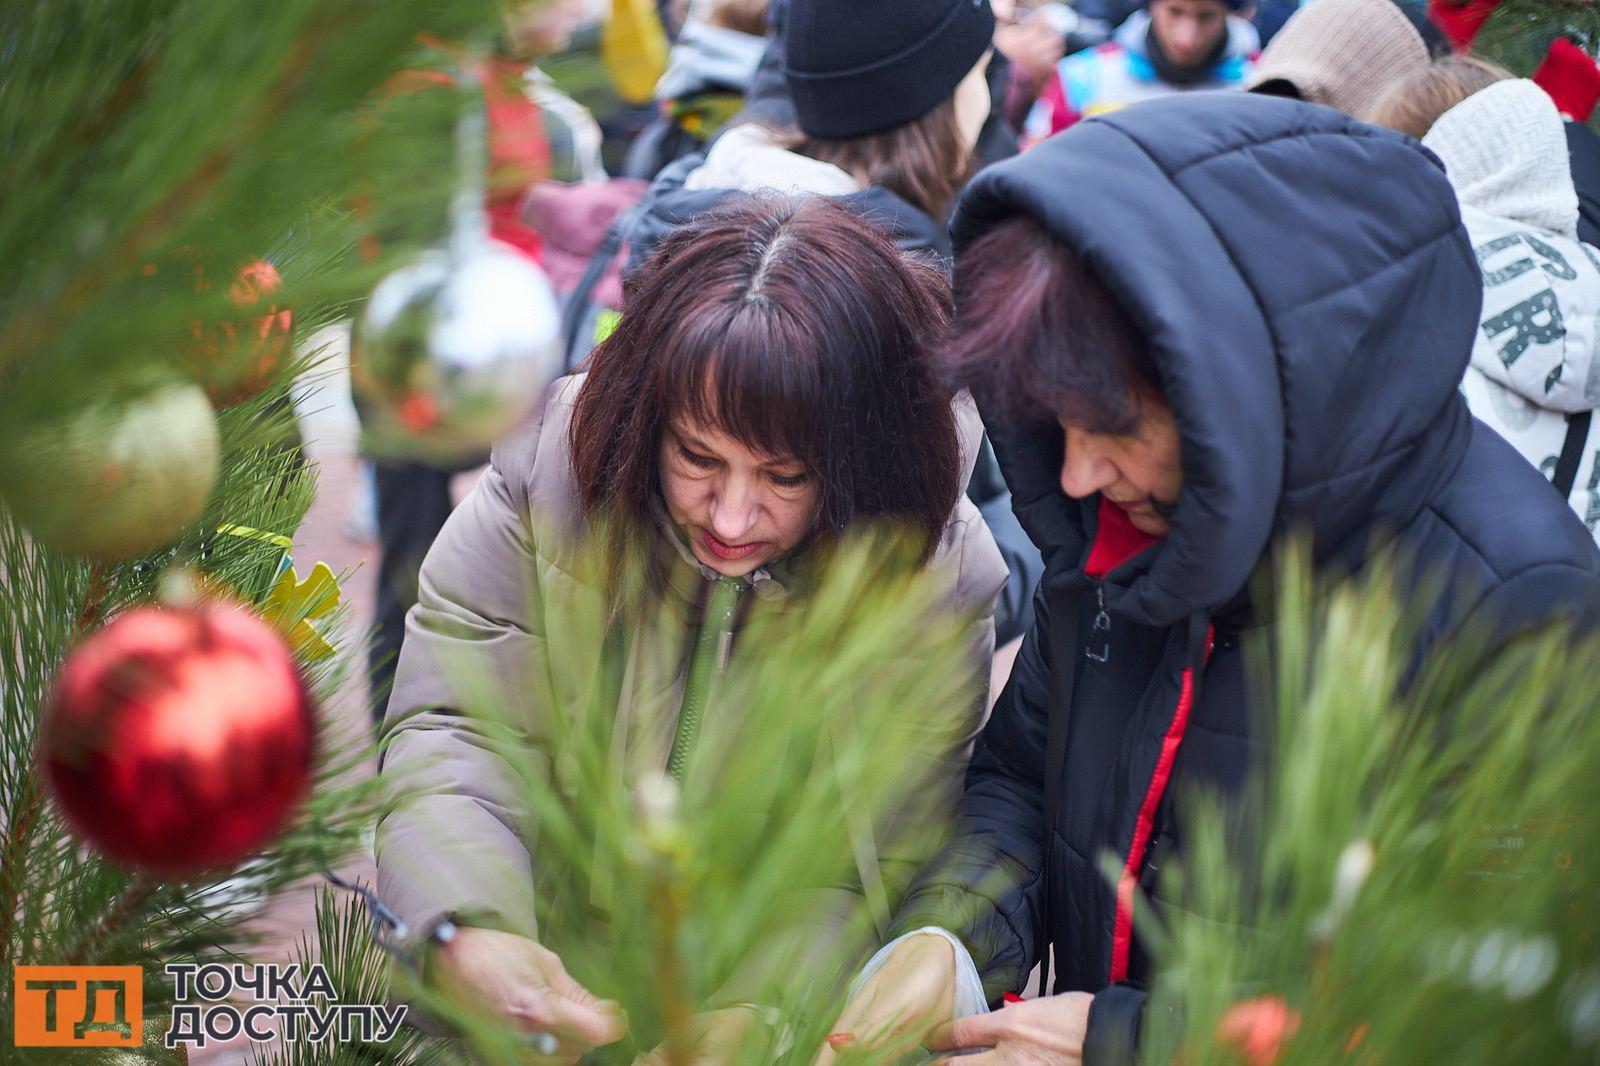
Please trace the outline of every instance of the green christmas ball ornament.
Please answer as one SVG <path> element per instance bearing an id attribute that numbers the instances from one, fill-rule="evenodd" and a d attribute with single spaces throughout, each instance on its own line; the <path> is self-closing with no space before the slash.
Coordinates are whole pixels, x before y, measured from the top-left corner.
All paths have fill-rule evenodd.
<path id="1" fill-rule="evenodd" d="M 0 461 L 0 500 L 37 542 L 67 554 L 110 563 L 143 556 L 170 543 L 200 515 L 218 476 L 220 444 L 214 413 L 202 389 L 189 383 L 164 386 L 131 401 L 90 403 L 69 414 L 23 429 L 8 440 Z"/>

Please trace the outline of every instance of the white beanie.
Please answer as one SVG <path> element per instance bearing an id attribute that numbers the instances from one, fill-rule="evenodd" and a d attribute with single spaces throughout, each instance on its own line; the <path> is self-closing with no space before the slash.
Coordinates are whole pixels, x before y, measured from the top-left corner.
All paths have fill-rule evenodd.
<path id="1" fill-rule="evenodd" d="M 1497 82 L 1477 92 L 1443 114 L 1421 141 L 1442 159 L 1459 201 L 1494 216 L 1575 238 L 1579 210 L 1562 119 L 1549 95 L 1531 80 L 1516 79 Z"/>

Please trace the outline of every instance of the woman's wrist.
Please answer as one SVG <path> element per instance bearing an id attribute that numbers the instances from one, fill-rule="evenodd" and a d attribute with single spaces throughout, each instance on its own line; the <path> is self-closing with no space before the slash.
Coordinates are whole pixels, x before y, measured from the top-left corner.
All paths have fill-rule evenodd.
<path id="1" fill-rule="evenodd" d="M 930 957 L 941 960 L 930 964 L 939 965 L 945 957 L 949 960 L 949 978 L 953 992 L 952 1017 L 983 1013 L 988 1009 L 980 976 L 970 954 L 962 941 L 947 929 L 930 925 L 911 930 L 885 944 L 868 962 L 857 976 L 850 990 L 851 997 L 885 964 L 894 953 L 915 939 L 924 941 L 941 940 L 948 948 L 948 955 L 930 953 Z"/>

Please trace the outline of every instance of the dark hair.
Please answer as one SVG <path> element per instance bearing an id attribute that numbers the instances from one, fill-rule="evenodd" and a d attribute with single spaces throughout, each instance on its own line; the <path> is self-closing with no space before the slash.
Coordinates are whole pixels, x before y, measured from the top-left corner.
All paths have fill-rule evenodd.
<path id="1" fill-rule="evenodd" d="M 956 319 L 943 350 L 943 363 L 955 386 L 970 388 L 987 417 L 1049 423 L 1064 418 L 1091 432 L 1128 433 L 1137 425 L 1142 399 L 1163 396 L 1159 374 L 1149 354 L 1147 342 L 1118 301 L 1078 257 L 1031 216 L 1019 215 L 992 228 L 960 253 L 955 264 Z"/>
<path id="2" fill-rule="evenodd" d="M 835 165 L 867 185 L 884 187 L 940 222 L 946 219 L 971 171 L 974 155 L 962 135 L 952 95 L 917 119 L 881 132 L 843 140 L 811 137 L 799 131 L 789 131 L 786 145 L 801 155 Z"/>
<path id="3" fill-rule="evenodd" d="M 660 497 L 659 446 L 664 427 L 679 413 L 720 429 L 757 452 L 795 457 L 817 481 L 819 494 L 814 536 L 833 537 L 861 519 L 890 518 L 907 523 L 922 537 L 920 562 L 930 557 L 961 491 L 960 449 L 950 399 L 939 381 L 932 356 L 948 317 L 948 289 L 937 267 L 900 254 L 886 236 L 847 209 L 822 198 L 790 199 L 738 195 L 675 230 L 626 281 L 620 324 L 592 355 L 588 376 L 577 398 L 569 442 L 582 507 L 636 533 L 651 530 Z"/>

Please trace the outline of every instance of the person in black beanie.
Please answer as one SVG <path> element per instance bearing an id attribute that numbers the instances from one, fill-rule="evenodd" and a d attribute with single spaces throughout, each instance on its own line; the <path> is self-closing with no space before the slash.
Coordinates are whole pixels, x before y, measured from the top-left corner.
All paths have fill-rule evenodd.
<path id="1" fill-rule="evenodd" d="M 795 103 L 791 96 L 786 74 L 787 32 L 789 0 L 770 0 L 768 11 L 768 45 L 747 95 L 745 108 L 732 124 L 751 121 L 777 128 L 798 128 L 800 124 Z M 1003 53 L 996 51 L 989 62 L 987 80 L 991 98 L 991 111 L 979 135 L 974 151 L 978 168 L 1008 158 L 1018 153 L 1017 129 L 1005 116 L 1003 105 L 1012 74 L 1011 66 Z"/>
<path id="2" fill-rule="evenodd" d="M 916 121 L 952 96 L 951 73 L 968 71 L 990 48 L 996 22 L 987 0 L 944 0 L 938 3 L 864 3 L 859 0 L 797 0 L 791 3 L 786 38 L 786 76 L 801 128 L 814 138 L 844 140 L 881 132 Z"/>

